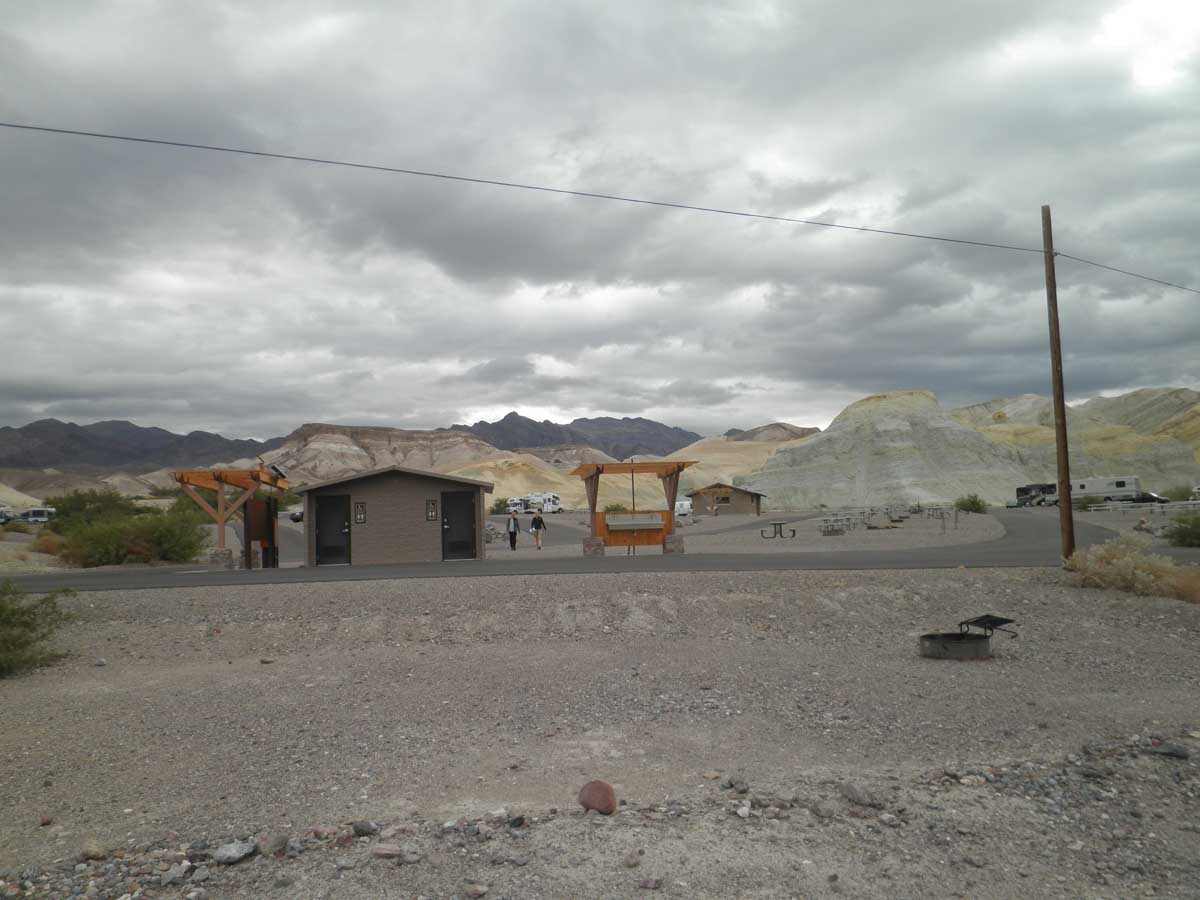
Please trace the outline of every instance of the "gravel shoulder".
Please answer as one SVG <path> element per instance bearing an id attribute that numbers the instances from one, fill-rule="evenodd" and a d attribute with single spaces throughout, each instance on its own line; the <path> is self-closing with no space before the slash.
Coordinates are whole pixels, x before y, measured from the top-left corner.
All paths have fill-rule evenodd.
<path id="1" fill-rule="evenodd" d="M 97 896 L 117 896 L 158 881 L 190 853 L 211 878 L 154 887 L 154 896 L 263 897 L 468 896 L 469 884 L 488 885 L 488 896 L 783 896 L 1195 896 L 1200 893 L 1198 801 L 1200 606 L 1076 588 L 1057 570 L 1003 570 L 592 575 L 355 582 L 91 593 L 67 601 L 80 616 L 60 637 L 68 656 L 55 666 L 0 682 L 6 727 L 0 731 L 0 879 L 28 876 L 35 896 L 61 896 L 94 880 Z M 916 655 L 917 637 L 987 611 L 1015 618 L 1020 638 L 997 637 L 994 661 L 939 663 Z M 626 804 L 614 817 L 582 816 L 573 796 L 592 777 L 611 781 Z M 220 843 L 263 835 L 281 847 L 227 868 L 205 859 Z M 405 866 L 371 855 L 380 842 L 405 843 L 420 860 Z M 348 823 L 369 819 L 393 830 L 388 837 L 351 834 Z M 81 864 L 76 854 L 90 840 L 105 852 Z M 846 784 L 857 784 L 878 805 L 853 802 Z"/>

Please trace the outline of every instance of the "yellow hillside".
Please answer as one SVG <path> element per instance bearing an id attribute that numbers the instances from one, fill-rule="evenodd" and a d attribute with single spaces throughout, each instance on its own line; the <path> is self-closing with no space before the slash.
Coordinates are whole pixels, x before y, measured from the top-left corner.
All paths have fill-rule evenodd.
<path id="1" fill-rule="evenodd" d="M 567 509 L 587 509 L 586 494 L 582 480 L 569 474 L 569 470 L 557 468 L 530 454 L 521 454 L 505 458 L 488 460 L 455 469 L 447 474 L 493 482 L 495 487 L 492 497 L 516 497 L 539 491 L 557 493 Z M 628 507 L 632 503 L 629 477 L 605 476 L 600 481 L 599 504 L 601 508 L 608 503 L 621 503 Z M 639 508 L 665 508 L 665 497 L 659 480 L 653 476 L 636 476 L 637 504 Z"/>
<path id="2" fill-rule="evenodd" d="M 764 441 L 733 441 L 721 436 L 700 440 L 664 458 L 674 460 L 696 460 L 698 464 L 685 470 L 681 478 L 681 494 L 717 482 L 732 483 L 735 477 L 759 471 L 780 448 L 796 446 L 811 440 L 811 436 L 802 438 L 776 442 Z"/>
<path id="3" fill-rule="evenodd" d="M 1200 404 L 1184 411 L 1163 423 L 1153 432 L 1157 436 L 1173 438 L 1188 444 L 1195 450 L 1196 458 L 1200 463 Z"/>
<path id="4" fill-rule="evenodd" d="M 1143 435 L 1128 426 L 1104 423 L 1097 420 L 1088 420 L 1086 427 L 1072 427 L 1069 431 L 1069 442 L 1073 450 L 1080 450 L 1098 458 L 1128 458 L 1140 453 L 1152 452 L 1156 448 L 1167 444 L 1170 438 L 1166 435 Z M 1053 447 L 1055 440 L 1054 428 L 1048 426 L 1031 424 L 1002 423 L 975 428 L 995 442 L 1019 448 Z"/>
<path id="5" fill-rule="evenodd" d="M 37 506 L 41 503 L 39 499 L 0 483 L 0 507 L 10 507 L 18 511 Z"/>

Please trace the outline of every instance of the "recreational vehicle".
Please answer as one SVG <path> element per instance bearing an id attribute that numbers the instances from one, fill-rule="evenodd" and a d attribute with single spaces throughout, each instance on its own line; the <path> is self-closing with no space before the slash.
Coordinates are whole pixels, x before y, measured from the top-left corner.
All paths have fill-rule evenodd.
<path id="1" fill-rule="evenodd" d="M 1072 497 L 1086 496 L 1102 498 L 1105 502 L 1118 501 L 1137 501 L 1143 494 L 1139 479 L 1133 476 L 1098 476 L 1071 482 Z"/>
<path id="2" fill-rule="evenodd" d="M 534 492 L 521 499 L 525 501 L 527 510 L 531 512 L 536 511 L 547 514 L 563 512 L 559 495 L 549 492 Z"/>

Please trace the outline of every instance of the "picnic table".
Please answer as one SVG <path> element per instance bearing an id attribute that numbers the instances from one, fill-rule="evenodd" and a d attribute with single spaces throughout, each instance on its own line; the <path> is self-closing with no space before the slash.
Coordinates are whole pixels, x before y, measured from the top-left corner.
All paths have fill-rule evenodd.
<path id="1" fill-rule="evenodd" d="M 832 515 L 824 517 L 820 520 L 820 528 L 822 535 L 837 535 L 844 534 L 846 529 L 855 527 L 855 522 L 854 518 L 848 515 Z"/>
<path id="2" fill-rule="evenodd" d="M 765 539 L 783 538 L 788 537 L 794 538 L 796 533 L 794 528 L 789 529 L 790 534 L 785 536 L 783 532 L 784 527 L 789 524 L 786 520 L 769 521 L 768 523 L 773 529 L 773 533 L 769 534 L 765 530 L 760 529 L 761 536 Z"/>

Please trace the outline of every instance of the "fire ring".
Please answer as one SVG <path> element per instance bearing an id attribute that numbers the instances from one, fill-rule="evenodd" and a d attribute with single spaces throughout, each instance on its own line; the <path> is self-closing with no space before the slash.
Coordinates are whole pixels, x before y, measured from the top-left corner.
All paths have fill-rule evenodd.
<path id="1" fill-rule="evenodd" d="M 970 660 L 988 659 L 992 657 L 991 636 L 986 634 L 959 632 L 928 633 L 920 636 L 919 647 L 921 656 L 935 659 Z"/>

